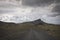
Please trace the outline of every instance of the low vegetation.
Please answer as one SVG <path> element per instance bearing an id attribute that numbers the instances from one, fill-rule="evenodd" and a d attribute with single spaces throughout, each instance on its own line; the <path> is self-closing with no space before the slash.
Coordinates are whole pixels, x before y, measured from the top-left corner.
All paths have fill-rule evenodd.
<path id="1" fill-rule="evenodd" d="M 20 32 L 24 32 L 22 31 L 28 30 L 32 28 L 32 29 L 41 30 L 47 31 L 49 34 L 50 35 L 54 37 L 59 40 L 60 40 L 60 25 L 56 25 L 48 24 L 45 23 L 41 25 L 40 24 L 36 25 L 32 23 L 23 23 L 19 24 L 9 23 L 0 22 L 0 31 L 1 35 L 0 33 L 1 36 L 3 32 L 4 34 L 7 33 L 8 33 L 9 36 L 7 37 L 18 34 Z"/>

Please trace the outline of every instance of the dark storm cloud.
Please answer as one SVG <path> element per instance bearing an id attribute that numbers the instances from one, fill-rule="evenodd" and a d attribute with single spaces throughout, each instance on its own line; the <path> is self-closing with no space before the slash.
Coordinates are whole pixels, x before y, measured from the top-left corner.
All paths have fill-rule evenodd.
<path id="1" fill-rule="evenodd" d="M 60 3 L 60 0 L 55 0 L 56 3 Z"/>
<path id="2" fill-rule="evenodd" d="M 60 2 L 59 4 L 55 4 L 57 5 L 52 9 L 52 12 L 55 12 L 57 14 L 51 16 L 56 16 L 60 15 Z"/>
<path id="3" fill-rule="evenodd" d="M 60 0 L 20 0 L 22 1 L 18 0 L 12 0 L 14 1 L 10 0 L 12 1 L 5 2 L 7 1 L 3 2 L 0 1 L 0 21 L 9 22 L 20 23 L 32 21 L 39 19 L 40 19 L 45 22 L 47 23 L 56 24 L 60 24 L 60 18 L 59 20 L 60 16 Z M 17 6 L 19 7 L 16 7 Z M 44 7 L 41 7 L 42 6 Z M 13 11 L 14 11 L 14 12 L 13 13 Z M 11 12 L 11 13 L 10 14 L 10 12 Z M 18 17 L 18 18 L 17 19 L 17 17 Z"/>
<path id="4" fill-rule="evenodd" d="M 33 6 L 35 6 L 46 5 L 50 4 L 54 2 L 54 0 L 22 0 L 22 5 Z"/>
<path id="5" fill-rule="evenodd" d="M 60 13 L 60 4 L 58 4 L 53 8 L 52 12 L 56 12 Z"/>
<path id="6" fill-rule="evenodd" d="M 50 11 L 58 13 L 55 15 L 51 15 L 53 16 L 60 15 L 60 0 L 22 0 L 22 5 L 29 6 L 34 6 L 32 7 L 37 6 L 39 6 L 37 7 L 42 6 L 49 5 L 55 3 L 57 5 Z"/>

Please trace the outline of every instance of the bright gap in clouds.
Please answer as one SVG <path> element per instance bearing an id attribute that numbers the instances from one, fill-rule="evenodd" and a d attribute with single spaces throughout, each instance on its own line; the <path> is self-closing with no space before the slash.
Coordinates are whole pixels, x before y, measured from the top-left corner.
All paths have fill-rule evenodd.
<path id="1" fill-rule="evenodd" d="M 0 15 L 0 21 L 9 22 L 20 23 L 32 21 L 39 19 L 40 19 L 45 22 L 47 23 L 56 24 L 60 24 L 60 18 L 59 20 L 60 16 L 55 16 L 59 13 L 53 12 L 51 12 L 52 10 L 56 5 L 55 3 L 52 4 L 44 7 L 42 6 L 36 7 L 24 6 L 23 5 L 17 6 L 12 6 L 16 4 L 14 4 L 12 5 L 11 3 L 11 7 L 6 7 L 6 4 L 4 2 L 5 6 L 5 8 L 3 4 L 3 7 L 0 7 L 0 12 L 1 10 Z M 7 6 L 8 6 L 8 5 L 7 4 Z"/>

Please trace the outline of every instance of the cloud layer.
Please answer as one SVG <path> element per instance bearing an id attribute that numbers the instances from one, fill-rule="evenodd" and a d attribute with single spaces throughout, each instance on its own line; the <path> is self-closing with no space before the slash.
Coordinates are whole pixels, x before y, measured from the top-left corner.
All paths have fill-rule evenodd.
<path id="1" fill-rule="evenodd" d="M 46 1 L 42 0 L 29 0 L 31 1 L 27 0 L 22 0 L 16 1 L 12 0 L 14 1 L 7 1 L 9 2 L 5 1 L 7 2 L 1 2 L 0 0 L 0 21 L 9 22 L 20 23 L 32 21 L 39 19 L 40 19 L 45 22 L 47 23 L 56 24 L 60 24 L 60 4 L 59 6 L 60 3 L 56 3 L 60 0 L 56 1 L 57 0 L 44 0 Z M 14 3 L 13 4 L 13 2 L 14 2 Z M 7 4 L 8 4 L 8 5 L 7 6 Z"/>

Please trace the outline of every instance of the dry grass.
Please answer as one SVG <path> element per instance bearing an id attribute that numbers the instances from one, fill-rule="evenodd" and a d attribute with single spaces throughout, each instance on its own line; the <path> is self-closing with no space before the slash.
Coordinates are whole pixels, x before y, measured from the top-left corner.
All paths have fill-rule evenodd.
<path id="1" fill-rule="evenodd" d="M 27 30 L 29 30 L 31 28 L 39 30 L 44 30 L 48 32 L 49 34 L 50 35 L 58 39 L 59 40 L 60 38 L 60 25 L 52 25 L 50 24 L 38 25 L 37 26 L 31 23 L 26 23 L 22 24 L 8 24 L 0 25 L 0 29 L 2 29 L 12 33 L 12 32 L 14 33 L 10 35 L 14 35 L 15 33 L 15 36 L 18 32 L 22 31 L 20 32 Z"/>

